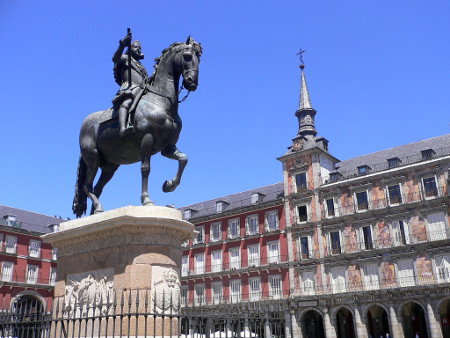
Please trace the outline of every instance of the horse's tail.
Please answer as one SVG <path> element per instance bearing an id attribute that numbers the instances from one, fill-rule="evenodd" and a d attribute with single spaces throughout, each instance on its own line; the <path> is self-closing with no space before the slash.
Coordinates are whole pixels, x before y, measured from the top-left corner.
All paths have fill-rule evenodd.
<path id="1" fill-rule="evenodd" d="M 77 218 L 81 217 L 82 215 L 86 213 L 87 205 L 87 196 L 85 192 L 84 187 L 86 180 L 87 167 L 80 153 L 79 162 L 77 172 L 77 179 L 75 187 L 75 194 L 72 209 Z"/>

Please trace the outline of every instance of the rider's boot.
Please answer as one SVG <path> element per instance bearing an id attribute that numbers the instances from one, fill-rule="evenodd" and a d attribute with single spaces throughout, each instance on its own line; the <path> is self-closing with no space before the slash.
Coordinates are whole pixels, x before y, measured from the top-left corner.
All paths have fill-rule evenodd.
<path id="1" fill-rule="evenodd" d="M 128 109 L 122 106 L 119 109 L 118 113 L 119 117 L 119 136 L 122 137 L 123 137 L 133 132 L 133 128 L 130 123 L 126 125 L 127 116 L 128 114 Z"/>

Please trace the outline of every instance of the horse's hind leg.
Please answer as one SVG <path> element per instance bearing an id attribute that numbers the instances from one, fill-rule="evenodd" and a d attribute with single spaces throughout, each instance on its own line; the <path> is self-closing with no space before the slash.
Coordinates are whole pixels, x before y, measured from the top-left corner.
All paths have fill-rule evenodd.
<path id="1" fill-rule="evenodd" d="M 119 166 L 119 165 L 114 164 L 110 163 L 106 163 L 101 166 L 101 174 L 94 188 L 93 193 L 97 198 L 98 199 L 99 199 L 106 184 L 110 181 L 114 174 L 117 170 Z M 95 213 L 95 208 L 93 202 L 91 210 L 91 214 Z M 97 212 L 101 212 L 99 211 L 97 210 Z"/>
<path id="2" fill-rule="evenodd" d="M 93 182 L 97 173 L 99 166 L 97 165 L 88 165 L 87 169 L 86 178 L 86 182 L 84 188 L 85 191 L 89 198 L 91 199 L 92 203 L 91 214 L 102 212 L 103 210 L 102 206 L 97 196 L 95 195 L 93 187 Z"/>
<path id="3" fill-rule="evenodd" d="M 163 185 L 163 192 L 171 192 L 175 190 L 180 183 L 181 178 L 184 171 L 185 166 L 187 165 L 188 159 L 187 155 L 181 152 L 177 149 L 176 145 L 172 145 L 161 151 L 162 155 L 168 158 L 178 160 L 178 168 L 177 172 L 175 176 L 172 180 L 166 180 Z"/>
<path id="4" fill-rule="evenodd" d="M 142 185 L 142 190 L 141 199 L 142 205 L 154 205 L 154 202 L 150 200 L 148 192 L 148 179 L 150 171 L 150 159 L 152 152 L 154 144 L 154 140 L 152 134 L 146 134 L 143 138 L 141 144 L 141 163 Z"/>

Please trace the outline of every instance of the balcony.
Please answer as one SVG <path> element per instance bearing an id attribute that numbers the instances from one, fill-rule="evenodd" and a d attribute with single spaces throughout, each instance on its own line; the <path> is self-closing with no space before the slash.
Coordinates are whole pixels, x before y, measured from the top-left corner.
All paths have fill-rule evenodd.
<path id="1" fill-rule="evenodd" d="M 1 283 L 6 284 L 13 284 L 27 286 L 32 285 L 36 285 L 43 286 L 41 285 L 52 286 L 55 284 L 55 279 L 45 278 L 40 276 L 36 277 L 32 276 L 28 276 L 25 272 L 18 273 L 14 272 L 12 274 L 2 273 L 1 278 Z"/>
<path id="2" fill-rule="evenodd" d="M 181 297 L 181 302 L 183 306 L 214 306 L 224 304 L 249 303 L 261 301 L 265 301 L 278 300 L 287 297 L 287 294 L 284 294 L 281 288 L 279 288 L 268 290 L 266 287 L 263 291 L 246 293 L 239 292 L 227 294 L 223 293 L 222 295 L 214 294 L 211 292 L 206 292 L 206 295 L 190 297 Z"/>

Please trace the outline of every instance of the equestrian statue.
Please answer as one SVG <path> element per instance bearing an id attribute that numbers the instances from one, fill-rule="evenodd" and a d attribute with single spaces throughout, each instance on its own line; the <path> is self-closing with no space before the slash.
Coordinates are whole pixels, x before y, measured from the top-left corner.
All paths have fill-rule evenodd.
<path id="1" fill-rule="evenodd" d="M 189 36 L 186 42 L 177 42 L 164 49 L 160 57 L 156 58 L 153 75 L 149 77 L 145 68 L 140 61 L 144 58 L 139 40 L 131 43 L 132 35 L 128 28 L 128 34 L 119 42 L 119 46 L 113 57 L 115 81 L 121 86 L 113 101 L 113 106 L 109 109 L 91 114 L 82 123 L 79 139 L 81 153 L 79 160 L 73 205 L 73 212 L 78 218 L 86 213 L 88 196 L 92 202 L 91 214 L 102 212 L 103 208 L 99 199 L 104 187 L 111 179 L 121 164 L 130 164 L 141 161 L 142 186 L 141 201 L 143 205 L 153 205 L 148 193 L 148 179 L 150 171 L 150 157 L 159 152 L 164 156 L 178 161 L 178 169 L 174 178 L 165 181 L 162 188 L 164 192 L 174 191 L 179 184 L 188 159 L 186 154 L 179 151 L 176 146 L 182 127 L 182 122 L 178 114 L 179 94 L 184 87 L 189 93 L 196 90 L 198 85 L 199 65 L 203 47 Z M 100 167 L 102 173 L 94 187 L 94 180 Z M 183 79 L 180 88 L 180 75 Z M 127 46 L 127 52 L 122 54 Z"/>

